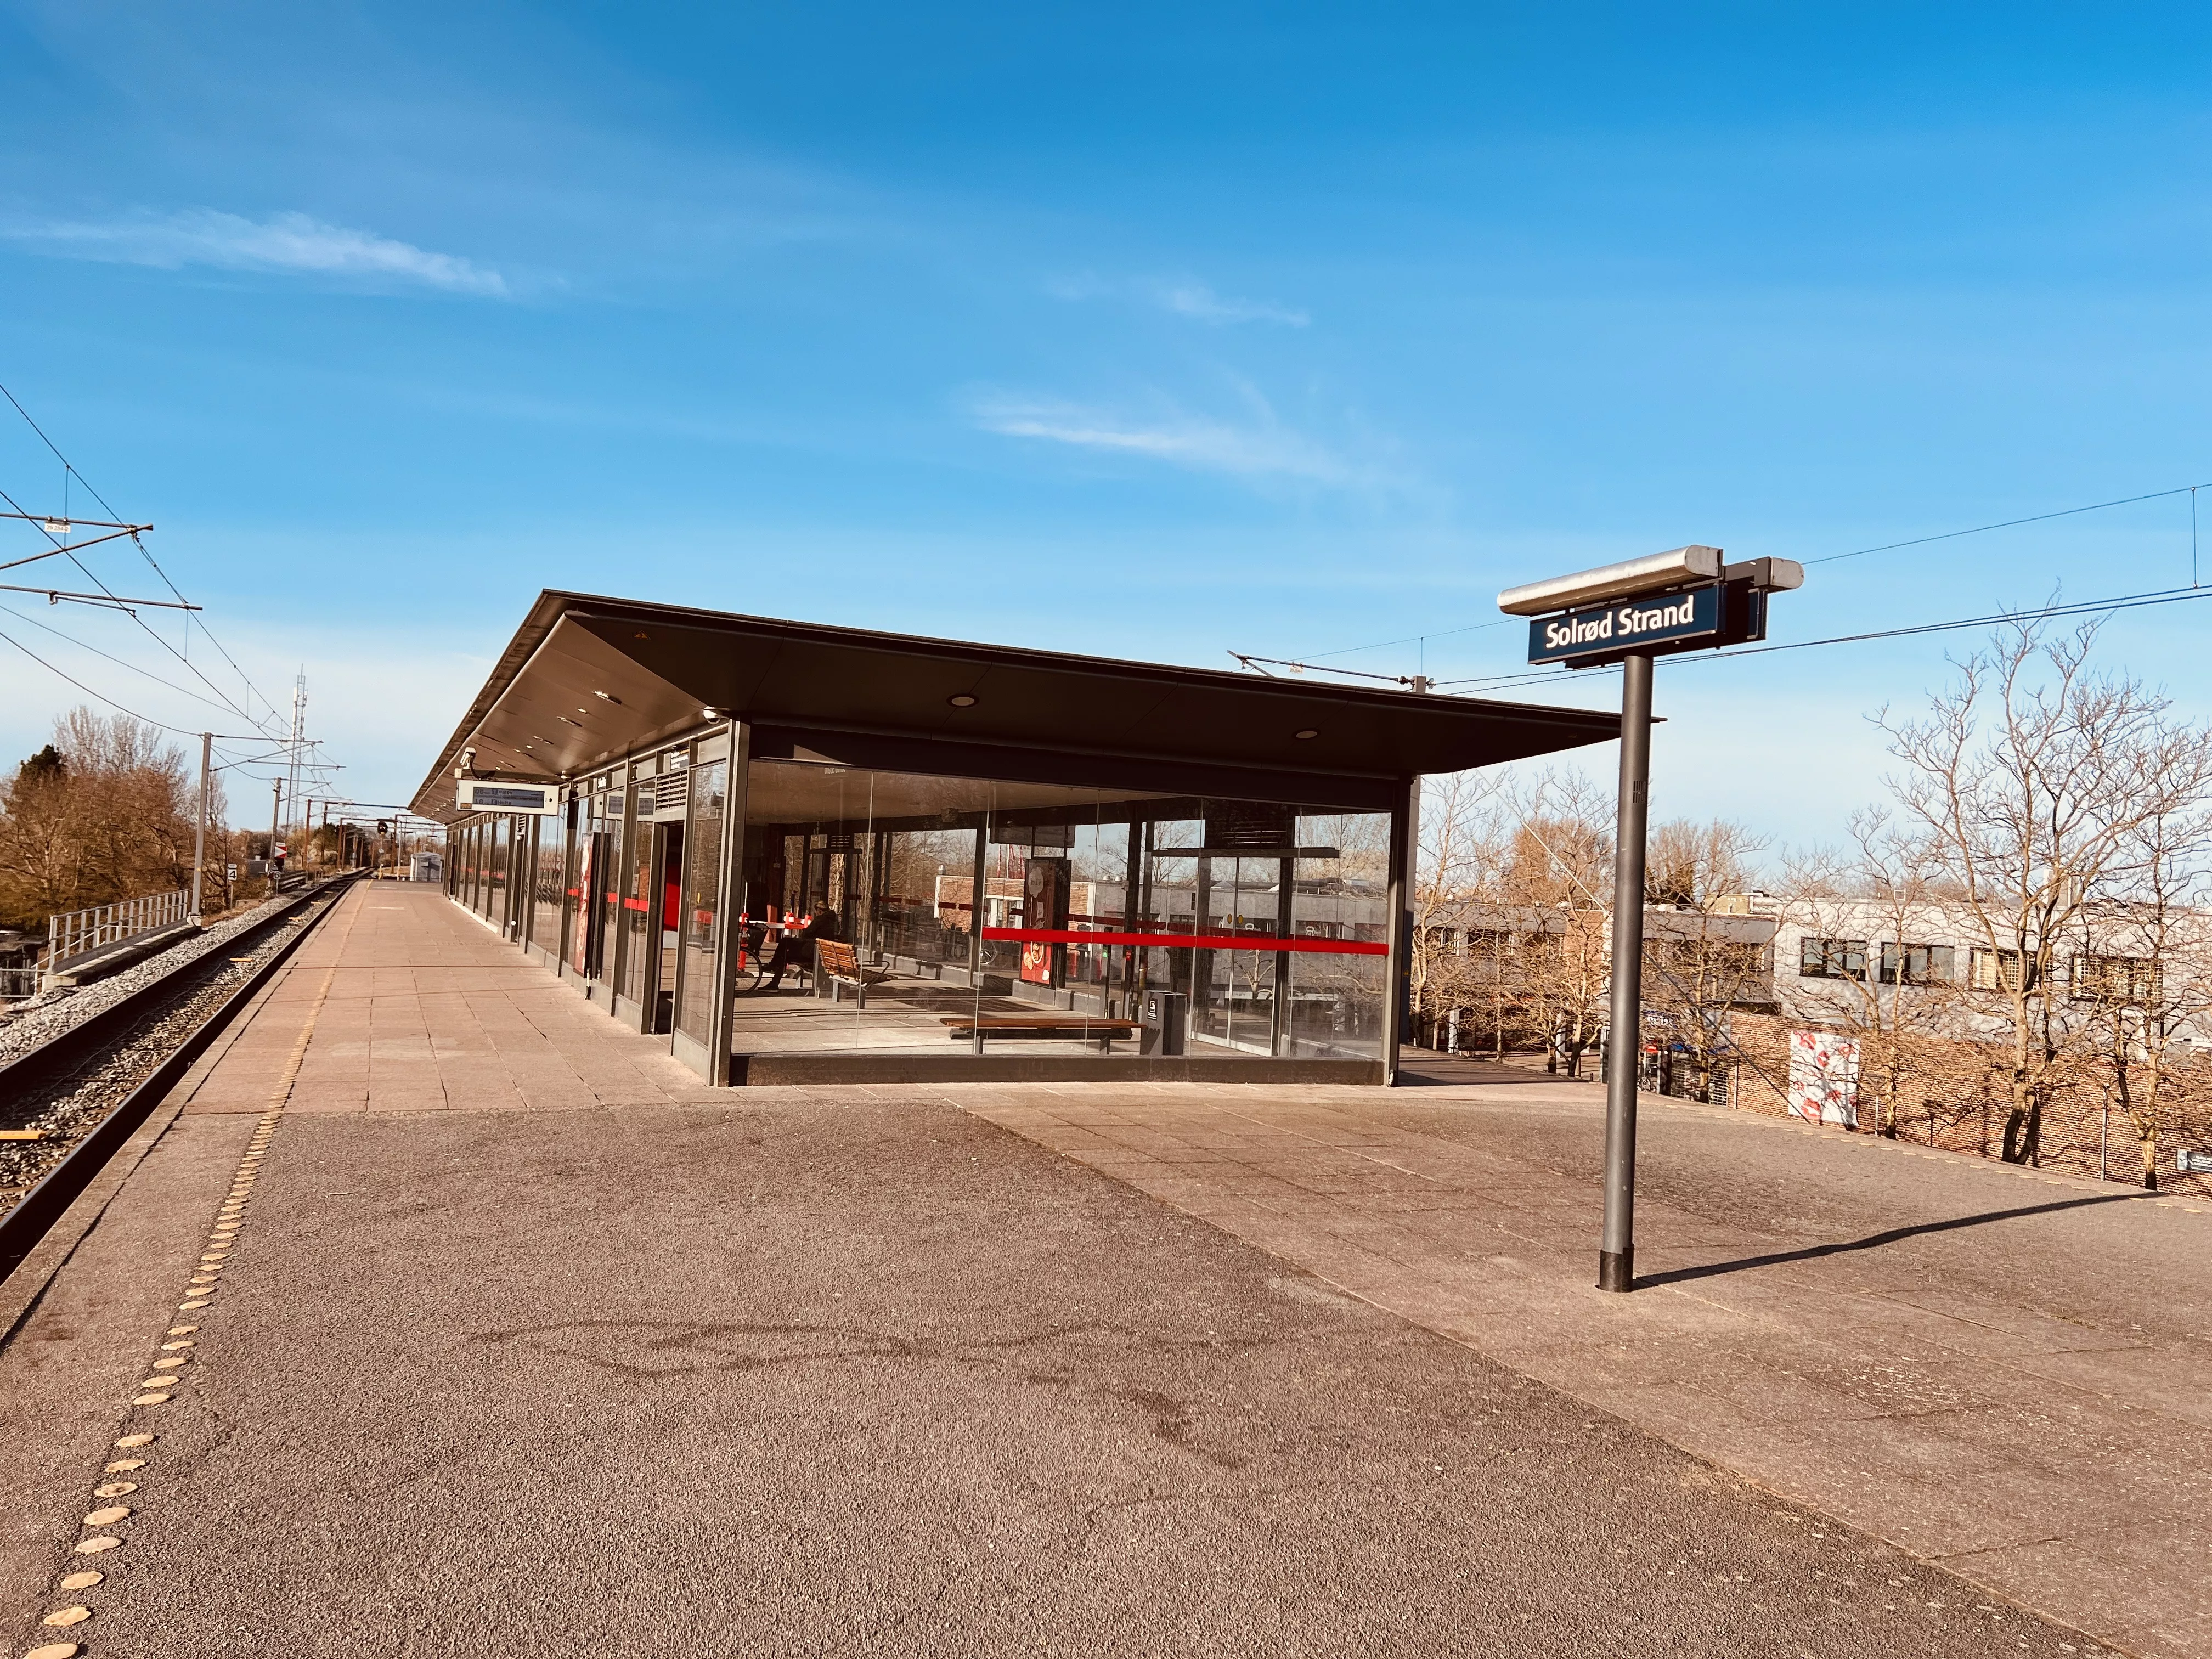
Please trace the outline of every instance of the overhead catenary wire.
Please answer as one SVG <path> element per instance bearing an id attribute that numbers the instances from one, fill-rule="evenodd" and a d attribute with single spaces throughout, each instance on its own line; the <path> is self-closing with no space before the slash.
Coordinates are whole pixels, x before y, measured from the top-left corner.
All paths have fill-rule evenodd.
<path id="1" fill-rule="evenodd" d="M 191 672 L 221 699 L 228 709 L 250 723 L 258 726 L 263 725 L 263 718 L 256 718 L 248 708 L 241 707 L 220 687 L 209 678 L 184 653 L 178 652 L 174 647 L 155 632 L 122 600 L 121 596 L 116 595 L 100 577 L 76 556 L 75 553 L 61 544 L 61 539 L 50 532 L 45 531 L 41 526 L 41 532 L 47 535 L 49 539 L 56 542 L 55 552 L 63 554 L 69 557 L 70 562 L 91 581 L 99 587 L 106 597 L 115 603 L 116 607 L 125 611 L 137 626 L 166 651 L 183 663 Z M 15 499 L 3 489 L 0 489 L 0 501 L 4 501 L 20 514 L 27 518 L 31 517 Z M 178 592 L 172 582 L 171 592 Z M 0 392 L 4 392 L 4 386 L 0 386 Z M 106 510 L 114 511 L 111 506 Z M 191 616 L 187 613 L 187 623 Z M 107 506 L 103 500 L 102 506 Z M 179 592 L 179 597 L 181 601 L 182 596 Z"/>
<path id="2" fill-rule="evenodd" d="M 173 735 L 182 737 L 199 737 L 201 733 L 178 727 L 152 718 L 95 690 L 44 659 L 8 634 L 0 631 L 0 640 L 12 646 L 32 660 L 88 696 L 115 710 Z"/>
<path id="3" fill-rule="evenodd" d="M 227 713 L 236 712 L 231 708 L 162 678 L 138 665 L 67 634 L 38 618 L 0 603 L 0 611 L 37 628 L 76 647 L 89 652 L 174 692 Z"/>
<path id="4" fill-rule="evenodd" d="M 1898 627 L 1812 640 L 1741 647 L 1707 653 L 1686 653 L 1657 659 L 1670 666 L 1694 662 L 1735 659 L 1751 655 L 2005 624 L 2053 617 L 2128 610 L 2212 598 L 2212 588 L 2194 587 L 2153 591 L 2100 599 L 2002 611 L 1984 616 Z M 1538 671 L 1438 683 L 1438 689 L 1492 685 L 1557 678 L 1557 671 Z M 1618 671 L 1618 664 L 1597 669 L 1573 671 L 1585 676 Z"/>
<path id="5" fill-rule="evenodd" d="M 2190 498 L 2191 589 L 2199 587 L 2197 492 L 2212 485 L 2194 483 L 1885 544 L 1802 560 L 1808 567 L 1897 550 L 2185 495 Z M 1306 653 L 1300 659 L 1283 659 L 1229 653 L 1255 672 L 1265 672 L 1256 665 L 1263 662 L 1301 672 L 1327 658 L 1408 643 L 1425 645 L 1427 641 L 1504 626 L 1516 618 L 1505 617 L 1455 629 L 1437 630 L 1360 647 Z M 1328 672 L 1410 683 L 1410 678 L 1347 669 L 1328 669 Z M 1431 684 L 1462 685 L 1476 682 L 1462 680 Z M 1516 675 L 1497 680 L 1529 678 L 1541 676 Z"/>
<path id="6" fill-rule="evenodd" d="M 2189 484 L 2107 501 L 2088 504 L 2003 521 L 1874 546 L 1802 561 L 1808 566 L 1838 562 L 1877 553 L 1918 546 L 2145 501 L 2186 495 L 2192 497 L 2192 555 L 2194 535 L 2193 498 L 2202 484 Z"/>
<path id="7" fill-rule="evenodd" d="M 4 383 L 0 383 L 0 393 L 64 468 L 64 483 L 72 478 L 84 488 L 87 493 L 118 522 L 122 517 L 109 501 L 88 482 Z M 240 716 L 258 726 L 264 718 L 275 718 L 279 711 L 271 700 L 263 692 L 206 623 L 204 616 L 197 620 L 200 631 L 228 664 L 251 696 L 258 699 L 270 712 L 266 717 L 256 717 L 246 708 L 231 705 Z M 129 536 L 143 559 L 179 600 L 183 602 L 185 596 L 134 531 Z M 191 667 L 188 659 L 140 620 L 140 625 L 158 642 Z M 191 672 L 220 695 L 223 694 L 194 666 Z M 195 618 L 188 613 L 185 618 L 187 639 Z M 60 552 L 68 550 L 58 547 L 53 550 Z M 5 499 L 4 492 L 0 492 L 0 499 Z"/>

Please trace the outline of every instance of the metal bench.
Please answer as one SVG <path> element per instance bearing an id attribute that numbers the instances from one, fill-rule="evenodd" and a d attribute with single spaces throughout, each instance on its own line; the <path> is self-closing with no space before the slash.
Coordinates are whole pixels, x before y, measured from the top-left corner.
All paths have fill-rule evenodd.
<path id="1" fill-rule="evenodd" d="M 1042 1038 L 1066 1037 L 1081 1041 L 1097 1041 L 1101 1054 L 1111 1054 L 1113 1040 L 1135 1036 L 1142 1029 L 1140 1022 L 1130 1019 L 1072 1014 L 949 1016 L 941 1019 L 952 1040 L 969 1039 L 980 1053 L 988 1035 Z"/>

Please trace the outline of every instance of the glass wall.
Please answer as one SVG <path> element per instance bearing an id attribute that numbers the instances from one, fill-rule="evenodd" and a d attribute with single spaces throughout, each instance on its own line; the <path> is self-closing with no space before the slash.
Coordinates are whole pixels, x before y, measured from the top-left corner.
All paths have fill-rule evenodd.
<path id="1" fill-rule="evenodd" d="M 718 760 L 692 768 L 682 856 L 683 866 L 681 929 L 683 962 L 676 1029 L 702 1043 L 709 1038 L 714 984 L 714 957 L 719 936 L 722 850 L 729 763 Z"/>
<path id="2" fill-rule="evenodd" d="M 486 875 L 481 913 L 496 926 L 503 926 L 508 870 L 512 820 L 505 816 L 491 818 L 486 826 Z"/>
<path id="3" fill-rule="evenodd" d="M 623 868 L 629 822 L 628 792 L 618 783 L 599 795 L 598 805 L 602 836 L 597 879 L 599 893 L 598 950 L 592 976 L 611 988 L 614 985 L 622 934 Z"/>
<path id="4" fill-rule="evenodd" d="M 603 904 L 597 896 L 605 884 L 609 857 L 605 817 L 607 794 L 595 788 L 580 796 L 571 805 L 577 830 L 570 884 L 566 892 L 569 902 L 566 962 L 568 970 L 580 978 L 602 979 Z"/>
<path id="5" fill-rule="evenodd" d="M 1381 1058 L 1388 957 L 1388 813 L 1335 814 L 1297 805 L 867 771 L 820 762 L 756 761 L 749 770 L 737 923 L 744 951 L 732 1046 L 739 1054 L 851 1048 L 946 1054 L 954 1043 L 992 1052 L 1127 1054 L 1176 1051 L 1172 1030 L 1139 1030 L 1148 993 L 1165 992 L 1186 1054 L 1370 1060 Z"/>
<path id="6" fill-rule="evenodd" d="M 534 877 L 530 938 L 532 943 L 556 957 L 561 954 L 567 848 L 567 826 L 575 810 L 571 802 L 558 817 L 537 817 L 531 819 L 535 837 Z"/>
<path id="7" fill-rule="evenodd" d="M 623 939 L 618 993 L 629 1002 L 641 1003 L 647 997 L 653 952 L 659 938 L 656 913 L 659 908 L 653 889 L 655 784 L 653 778 L 640 776 L 634 788 L 628 839 L 622 866 L 623 878 L 622 890 Z"/>

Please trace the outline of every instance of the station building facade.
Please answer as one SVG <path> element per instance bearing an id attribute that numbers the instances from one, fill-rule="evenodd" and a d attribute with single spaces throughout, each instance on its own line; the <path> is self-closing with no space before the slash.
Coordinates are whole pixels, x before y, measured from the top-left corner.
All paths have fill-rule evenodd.
<path id="1" fill-rule="evenodd" d="M 1100 1077 L 1389 1082 L 1407 1032 L 1405 995 L 1419 778 L 1613 739 L 1612 714 L 1338 686 L 858 630 L 550 592 L 542 594 L 416 794 L 414 809 L 447 823 L 447 891 L 556 976 L 718 1084 Z"/>

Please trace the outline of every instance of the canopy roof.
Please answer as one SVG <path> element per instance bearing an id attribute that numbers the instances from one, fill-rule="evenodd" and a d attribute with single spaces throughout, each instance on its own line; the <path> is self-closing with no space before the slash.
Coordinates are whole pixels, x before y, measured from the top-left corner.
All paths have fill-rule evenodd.
<path id="1" fill-rule="evenodd" d="M 474 748 L 474 775 L 541 781 L 575 776 L 719 717 L 750 723 L 755 756 L 817 756 L 874 768 L 1069 784 L 1135 787 L 1365 809 L 1401 802 L 1409 781 L 1614 739 L 1620 722 L 1610 714 L 1325 684 L 841 628 L 547 590 L 542 593 L 411 802 L 425 816 L 455 818 L 453 774 L 464 749 Z"/>

